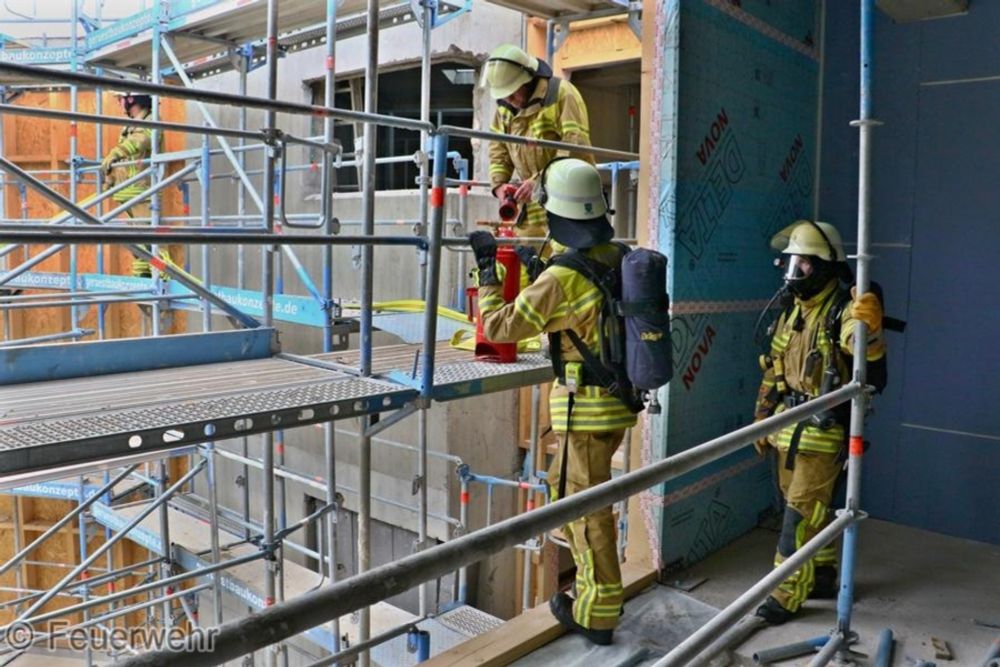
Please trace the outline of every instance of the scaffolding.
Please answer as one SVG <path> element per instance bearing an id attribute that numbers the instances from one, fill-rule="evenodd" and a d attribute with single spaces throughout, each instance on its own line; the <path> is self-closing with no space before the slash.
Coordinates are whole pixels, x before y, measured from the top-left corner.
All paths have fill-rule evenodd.
<path id="1" fill-rule="evenodd" d="M 427 547 L 429 516 L 450 525 L 458 536 L 468 531 L 469 486 L 484 484 L 488 507 L 496 487 L 523 489 L 526 510 L 546 499 L 532 463 L 519 481 L 476 474 L 459 458 L 428 451 L 426 414 L 429 404 L 535 384 L 530 461 L 538 445 L 538 384 L 552 379 L 548 361 L 533 353 L 505 366 L 473 362 L 441 343 L 435 329 L 469 328 L 437 315 L 443 248 L 462 249 L 469 188 L 483 186 L 471 180 L 467 161 L 447 147 L 449 135 L 494 140 L 494 134 L 430 124 L 430 34 L 434 28 L 470 9 L 471 2 L 370 2 L 362 17 L 363 3 L 272 2 L 265 3 L 200 2 L 161 4 L 79 38 L 77 5 L 71 18 L 73 46 L 57 50 L 30 48 L 1 50 L 3 83 L 27 88 L 37 81 L 70 88 L 69 111 L 2 103 L 0 112 L 70 123 L 69 168 L 30 171 L 1 156 L 0 201 L 9 185 L 17 185 L 24 216 L 0 221 L 3 258 L 35 241 L 49 248 L 0 273 L 0 309 L 67 307 L 71 313 L 70 331 L 19 340 L 6 330 L 1 454 L 2 488 L 28 496 L 76 499 L 76 508 L 2 567 L 20 574 L 28 556 L 66 524 L 77 521 L 84 536 L 89 518 L 106 531 L 106 541 L 94 551 L 81 536 L 79 563 L 48 591 L 32 591 L 11 603 L 18 619 L 36 625 L 80 611 L 83 621 L 59 632 L 95 628 L 106 634 L 118 618 L 141 611 L 165 628 L 176 622 L 176 605 L 197 628 L 197 593 L 212 594 L 215 625 L 223 623 L 223 589 L 257 611 L 286 598 L 287 548 L 317 560 L 325 581 L 337 580 L 336 515 L 346 492 L 359 498 L 359 571 L 369 566 L 371 499 L 392 503 L 371 493 L 371 444 L 412 449 L 418 460 L 418 506 L 399 506 L 418 515 L 418 549 Z M 378 27 L 415 20 L 422 25 L 421 119 L 414 121 L 374 114 L 378 86 L 367 86 L 364 113 L 333 108 L 336 40 L 367 30 L 370 53 L 365 80 L 376 82 Z M 77 190 L 83 183 L 101 189 L 100 128 L 123 120 L 101 114 L 101 91 L 122 86 L 155 96 L 153 116 L 130 123 L 158 134 L 180 132 L 203 136 L 202 150 L 154 153 L 136 176 L 80 204 Z M 396 333 L 415 327 L 373 314 L 373 246 L 411 247 L 425 258 L 417 281 L 426 300 L 420 334 L 409 345 L 375 349 L 371 334 L 377 327 Z M 415 236 L 374 236 L 374 165 L 417 159 L 420 209 Z M 323 106 L 281 103 L 276 94 L 278 52 L 326 45 L 326 98 Z M 319 151 L 322 189 L 319 215 L 285 213 L 285 179 L 290 145 Z M 264 508 L 260 523 L 250 519 L 247 493 L 240 513 L 220 507 L 214 492 L 218 457 L 262 471 Z M 213 284 L 209 253 L 204 254 L 200 272 L 160 261 L 157 246 L 173 243 L 238 246 L 237 288 Z M 326 475 L 305 475 L 284 465 L 275 431 L 323 423 Z M 99 268 L 105 265 L 103 246 L 122 243 L 170 278 L 127 278 L 79 271 L 77 246 L 97 243 Z M 330 196 L 333 173 L 343 168 L 361 168 L 366 177 L 360 235 L 341 235 Z M 434 516 L 427 507 L 428 456 L 449 458 L 462 485 L 460 517 Z M 209 216 L 210 158 L 224 154 L 241 185 L 237 216 Z M 361 247 L 362 296 L 352 308 L 333 297 L 333 247 Z M 109 304 L 144 303 L 153 339 L 109 339 L 104 324 Z M 325 505 L 296 525 L 287 526 L 274 507 L 289 479 L 324 493 Z M 124 538 L 150 548 L 148 581 L 97 597 L 97 586 L 113 586 L 141 566 L 114 564 L 110 550 Z M 276 320 L 323 328 L 324 354 L 305 357 L 279 351 Z M 350 489 L 336 479 L 334 433 L 359 436 L 362 472 L 359 488 Z M 375 125 L 420 132 L 423 149 L 415 156 L 376 158 Z M 266 110 L 266 129 L 248 131 L 244 112 L 238 129 L 219 127 L 205 103 Z M 180 186 L 189 205 L 192 178 L 203 187 L 199 215 L 166 216 L 158 199 L 167 188 Z M 422 586 L 419 615 L 370 639 L 366 609 L 352 655 L 407 631 L 432 613 Z M 191 100 L 204 116 L 205 126 L 161 121 L 159 96 Z M 211 545 L 201 554 L 170 538 L 187 515 L 208 522 Z M 323 117 L 323 135 L 299 139 L 276 128 L 276 112 Z M 163 335 L 160 312 L 180 308 L 201 312 L 203 333 Z M 195 80 L 228 69 L 239 71 L 240 95 L 229 95 L 194 89 Z M 362 123 L 366 133 L 362 149 L 348 156 L 333 139 L 333 122 Z M 413 448 L 378 436 L 383 430 L 417 412 L 419 444 Z M 294 244 L 324 248 L 321 287 L 309 277 L 293 250 Z M 66 211 L 46 222 L 27 219 L 29 189 Z M 614 189 L 620 172 L 639 169 L 634 152 L 594 150 L 608 159 Z M 280 294 L 280 251 L 306 287 L 309 296 Z M 317 552 L 284 539 L 305 524 L 316 524 L 326 535 Z M 260 292 L 246 290 L 245 251 L 262 245 Z M 77 123 L 98 124 L 98 154 L 92 158 L 78 154 Z M 338 618 L 326 630 L 316 627 L 305 636 L 335 655 L 340 649 Z M 154 500 L 119 507 L 114 498 L 137 481 L 154 489 Z M 268 98 L 246 97 L 247 72 L 256 67 L 268 67 Z M 106 212 L 102 209 L 116 192 L 152 175 L 150 189 Z M 117 224 L 115 218 L 140 201 L 152 203 L 144 228 Z M 446 238 L 443 205 L 447 187 L 458 193 L 461 219 L 448 225 L 459 233 Z M 263 561 L 264 596 L 255 595 L 235 574 Z M 65 276 L 37 272 L 40 262 L 68 250 L 71 262 Z M 264 153 L 264 187 L 258 192 L 245 165 L 248 153 Z M 360 331 L 357 354 L 336 354 L 337 334 Z M 164 456 L 187 458 L 188 471 L 171 484 Z M 467 568 L 455 568 L 452 599 L 466 601 Z M 96 91 L 97 115 L 78 111 L 80 88 Z M 527 560 L 547 539 L 542 533 L 519 544 Z M 186 488 L 199 474 L 206 477 L 209 498 L 200 498 Z M 243 454 L 215 448 L 212 441 L 242 438 Z M 362 417 L 359 434 L 333 427 L 334 420 Z M 68 595 L 80 602 L 63 609 L 44 611 L 50 599 Z M 246 437 L 261 434 L 262 458 L 248 456 Z M 212 316 L 226 315 L 237 330 L 212 332 Z M 100 397 L 100 415 L 80 406 L 80 396 Z M 98 307 L 95 329 L 80 326 L 85 309 Z M 287 661 L 287 645 L 267 653 L 267 662 Z M 62 291 L 58 296 L 17 294 L 17 289 Z M 110 79 L 104 73 L 145 74 L 148 79 Z M 40 345 L 96 335 L 98 342 Z M 527 609 L 530 572 L 526 566 L 522 606 Z M 166 74 L 178 78 L 187 89 L 162 84 Z M 37 63 L 69 65 L 61 70 L 35 69 Z M 464 275 L 465 252 L 451 255 Z M 245 538 L 224 546 L 221 541 L 232 532 Z M 167 177 L 166 164 L 188 163 Z M 321 233 L 281 233 L 300 227 Z M 445 179 L 449 162 L 459 178 Z M 125 602 L 148 593 L 142 605 Z M 54 190 L 68 184 L 68 197 Z"/>
<path id="2" fill-rule="evenodd" d="M 429 120 L 429 34 L 441 17 L 470 7 L 430 0 L 412 4 L 423 31 L 421 119 L 411 120 L 376 114 L 379 26 L 404 3 L 368 2 L 365 18 L 338 19 L 339 2 L 191 2 L 155 7 L 87 36 L 88 68 L 135 73 L 138 60 L 124 29 L 143 53 L 153 53 L 148 81 L 128 81 L 132 91 L 154 95 L 153 119 L 142 123 L 155 133 L 174 131 L 204 136 L 203 148 L 192 155 L 156 154 L 149 160 L 154 186 L 109 214 L 91 213 L 75 202 L 79 173 L 88 171 L 71 132 L 71 168 L 52 177 L 69 179 L 68 198 L 3 156 L 0 169 L 67 212 L 46 226 L 3 221 L 0 240 L 13 244 L 53 244 L 51 254 L 70 249 L 70 269 L 61 300 L 4 295 L 3 307 L 68 306 L 72 328 L 60 338 L 79 339 L 92 333 L 80 327 L 80 307 L 125 302 L 148 303 L 153 340 L 113 340 L 32 346 L 3 349 L 6 376 L 0 394 L 6 413 L 0 428 L 0 482 L 7 490 L 77 476 L 76 488 L 51 483 L 48 492 L 79 502 L 56 526 L 80 521 L 81 561 L 47 591 L 31 591 L 18 601 L 17 622 L 35 625 L 69 613 L 84 613 L 80 627 L 99 627 L 124 614 L 159 608 L 163 627 L 174 622 L 174 601 L 195 628 L 191 593 L 211 592 L 218 631 L 212 652 L 199 651 L 193 634 L 186 653 L 156 651 L 128 658 L 125 665 L 215 665 L 264 648 L 268 665 L 287 660 L 287 640 L 311 632 L 331 654 L 316 664 L 330 664 L 357 655 L 367 665 L 367 651 L 378 643 L 413 631 L 416 620 L 371 636 L 369 608 L 395 594 L 420 586 L 419 620 L 431 616 L 425 582 L 455 573 L 459 600 L 464 596 L 465 568 L 507 547 L 531 548 L 549 530 L 722 457 L 771 432 L 848 401 L 852 402 L 847 506 L 827 528 L 657 664 L 682 665 L 703 658 L 706 647 L 815 552 L 844 532 L 844 573 L 835 632 L 812 664 L 825 664 L 849 642 L 856 523 L 865 517 L 859 505 L 863 418 L 867 399 L 863 324 L 856 333 L 853 381 L 832 393 L 565 499 L 428 547 L 427 412 L 432 403 L 539 384 L 553 377 L 542 355 L 524 354 L 516 364 L 492 365 L 450 353 L 438 336 L 444 249 L 467 245 L 462 235 L 446 236 L 445 200 L 448 187 L 457 185 L 462 197 L 471 183 L 467 171 L 454 181 L 447 178 L 450 137 L 525 143 L 580 152 L 578 146 L 435 124 Z M 371 568 L 371 447 L 385 429 L 418 414 L 418 552 L 387 565 Z M 418 281 L 424 300 L 420 343 L 386 349 L 374 346 L 374 246 L 412 247 L 426 258 Z M 421 133 L 419 233 L 412 236 L 375 235 L 376 126 Z M 244 197 L 235 225 L 211 225 L 204 205 L 198 223 L 181 230 L 166 224 L 157 200 L 162 189 L 197 171 L 205 192 L 209 189 L 208 136 L 216 137 L 242 184 L 241 192 L 260 208 L 260 224 L 247 226 Z M 260 308 L 252 312 L 213 286 L 206 254 L 200 279 L 159 257 L 157 246 L 175 243 L 261 246 Z M 287 40 L 303 42 L 321 7 L 327 53 L 326 98 L 323 106 L 289 102 L 277 98 L 278 30 L 284 11 L 303 12 Z M 304 356 L 281 352 L 275 330 L 279 251 L 293 265 L 322 314 L 324 354 Z M 359 417 L 358 575 L 338 581 L 336 516 L 345 488 L 337 479 L 334 421 Z M 32 115 L 75 123 L 122 124 L 119 118 L 79 113 L 75 100 L 78 87 L 109 88 L 121 80 L 84 72 L 75 46 L 65 71 L 4 61 L 0 73 L 6 83 L 44 82 L 71 86 L 70 112 L 0 105 L 1 113 Z M 75 252 L 80 244 L 124 244 L 171 278 L 167 287 L 159 275 L 126 289 L 83 290 Z M 332 174 L 345 163 L 333 137 L 333 122 L 360 123 L 364 129 L 363 151 L 350 163 L 363 168 L 361 233 L 340 236 L 331 207 Z M 321 212 L 300 221 L 284 214 L 279 178 L 290 143 L 307 146 L 323 154 Z M 334 48 L 342 23 L 345 30 L 366 26 L 369 45 L 364 112 L 333 108 Z M 360 247 L 359 348 L 355 356 L 332 350 L 341 316 L 331 279 L 335 246 Z M 869 76 L 872 0 L 862 2 L 861 180 L 858 234 L 858 290 L 868 288 L 868 191 L 871 119 Z M 318 560 L 326 584 L 284 600 L 279 563 L 290 533 L 310 522 L 326 528 L 320 550 L 305 554 Z M 170 548 L 171 500 L 203 473 L 211 491 L 202 510 L 210 525 L 211 546 L 199 555 Z M 159 96 L 266 111 L 265 130 L 218 128 L 205 108 L 206 126 L 163 122 L 158 117 Z M 241 515 L 220 508 L 214 493 L 216 456 L 262 470 L 262 520 L 251 522 L 246 501 Z M 303 475 L 284 465 L 274 433 L 309 424 L 323 424 L 325 474 Z M 222 588 L 236 586 L 225 571 L 263 562 L 264 593 L 252 615 L 223 623 Z M 324 492 L 325 504 L 296 524 L 283 526 L 275 514 L 286 479 L 295 479 Z M 203 313 L 204 332 L 166 337 L 159 327 L 163 307 L 193 301 Z M 97 577 L 87 578 L 89 569 L 123 538 L 144 540 L 157 556 L 145 563 L 116 567 L 111 559 Z M 239 95 L 196 89 L 191 74 L 209 75 L 231 65 L 241 73 Z M 277 127 L 277 113 L 308 115 L 325 121 L 322 137 L 292 138 Z M 213 35 L 205 26 L 220 25 L 242 10 L 240 25 L 267 23 L 263 37 L 240 35 L 252 48 Z M 113 494 L 129 479 L 155 488 L 155 498 L 122 511 L 112 503 Z M 289 246 L 316 245 L 323 247 L 322 285 L 309 281 Z M 146 198 L 153 201 L 149 228 L 109 224 L 115 214 Z M 261 434 L 261 458 L 218 450 L 212 442 Z M 470 483 L 527 485 L 530 495 L 541 491 L 537 478 L 516 482 L 475 474 L 456 461 L 464 493 Z M 104 596 L 94 596 L 93 587 L 148 567 L 148 581 Z M 241 159 L 249 148 L 264 150 L 263 191 L 257 194 Z M 267 98 L 246 95 L 246 72 L 257 61 L 267 69 Z M 357 611 L 361 618 L 357 644 L 342 652 L 339 618 Z M 223 560 L 222 521 L 232 522 L 244 535 L 238 555 Z M 87 511 L 109 531 L 105 544 L 88 554 L 85 519 Z M 614 171 L 639 167 L 634 153 L 594 148 Z M 165 462 L 171 456 L 191 457 L 187 471 L 171 483 Z M 0 568 L 7 572 L 58 529 L 53 527 Z M 53 611 L 41 611 L 51 599 L 70 593 L 81 602 Z M 210 331 L 215 310 L 229 317 L 235 331 Z M 163 84 L 162 54 L 185 87 Z M 9 268 L 0 279 L 12 286 L 30 267 Z M 168 177 L 163 165 L 181 158 L 193 163 Z M 321 234 L 279 233 L 295 226 L 313 227 Z M 155 513 L 159 529 L 142 533 L 141 524 Z M 148 400 L 172 380 L 170 399 Z M 83 395 L 97 398 L 88 404 L 51 397 Z M 632 3 L 611 2 L 607 10 L 636 11 Z M 224 140 L 255 141 L 238 152 Z M 87 612 L 101 605 L 112 610 L 91 619 Z M 458 533 L 469 529 L 464 504 Z M 138 595 L 150 595 L 144 603 L 126 604 Z M 103 473 L 99 487 L 86 477 Z M 537 447 L 537 408 L 532 440 Z"/>

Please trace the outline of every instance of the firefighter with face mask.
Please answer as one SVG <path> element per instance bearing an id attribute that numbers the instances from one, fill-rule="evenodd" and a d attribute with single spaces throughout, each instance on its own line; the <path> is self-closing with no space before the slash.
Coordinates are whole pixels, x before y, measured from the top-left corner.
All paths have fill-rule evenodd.
<path id="1" fill-rule="evenodd" d="M 490 131 L 529 138 L 563 142 L 590 146 L 590 135 L 587 109 L 579 91 L 569 82 L 553 75 L 551 67 L 545 62 L 529 55 L 516 46 L 507 44 L 496 47 L 483 66 L 481 84 L 498 103 L 491 125 Z M 489 175 L 493 194 L 502 201 L 511 196 L 524 210 L 515 230 L 519 236 L 544 237 L 547 232 L 547 217 L 544 209 L 532 196 L 542 170 L 556 157 L 569 155 L 564 151 L 524 144 L 491 141 L 489 145 Z M 572 156 L 593 163 L 590 153 L 579 153 Z M 520 182 L 515 184 L 511 180 L 516 176 Z"/>
<path id="2" fill-rule="evenodd" d="M 858 296 L 844 285 L 852 280 L 839 232 L 829 223 L 800 220 L 778 233 L 771 241 L 772 248 L 782 253 L 785 265 L 784 284 L 780 292 L 786 307 L 772 327 L 769 353 L 760 357 L 764 373 L 755 408 L 755 421 L 771 416 L 839 387 L 851 378 L 854 333 L 859 320 L 867 326 L 867 360 L 875 364 L 884 363 L 883 315 L 881 302 L 872 291 Z M 850 404 L 846 404 L 788 427 L 753 444 L 762 456 L 773 448 L 777 453 L 779 485 L 786 503 L 774 564 L 779 565 L 830 522 L 833 491 L 843 468 Z M 788 621 L 808 598 L 835 597 L 837 589 L 837 561 L 835 548 L 829 544 L 804 566 L 783 582 L 755 612 L 768 623 L 776 625 Z"/>
<path id="3" fill-rule="evenodd" d="M 100 168 L 105 177 L 104 184 L 106 188 L 111 188 L 133 177 L 145 168 L 142 163 L 150 158 L 152 151 L 152 132 L 150 128 L 127 125 L 121 132 L 118 143 L 112 148 L 102 160 Z M 152 100 L 150 95 L 122 93 L 118 95 L 123 112 L 130 119 L 146 120 L 151 118 Z M 114 194 L 111 199 L 119 204 L 130 200 L 147 190 L 151 183 L 147 180 L 135 183 Z M 150 199 L 146 199 L 131 206 L 126 212 L 129 218 L 149 219 L 151 215 Z M 147 277 L 151 275 L 147 259 L 136 257 L 132 265 L 132 275 L 138 277 Z M 162 147 L 162 133 L 160 142 Z"/>
<path id="4" fill-rule="evenodd" d="M 495 342 L 514 342 L 546 332 L 550 335 L 550 348 L 557 379 L 550 393 L 551 424 L 561 443 L 560 453 L 552 463 L 547 479 L 553 499 L 569 496 L 611 478 L 611 457 L 623 440 L 625 430 L 636 423 L 635 413 L 618 398 L 592 380 L 571 338 L 575 335 L 595 354 L 599 348 L 599 320 L 603 298 L 600 291 L 580 273 L 552 261 L 512 303 L 503 302 L 501 266 L 495 262 L 497 244 L 491 233 L 480 231 L 469 235 L 478 265 L 479 307 L 485 335 Z M 577 568 L 575 599 L 558 592 L 550 601 L 550 609 L 561 624 L 598 644 L 610 644 L 621 612 L 623 590 L 617 553 L 615 527 L 610 506 L 570 523 L 563 528 Z M 554 160 L 541 174 L 538 196 L 547 214 L 552 238 L 562 246 L 584 252 L 587 257 L 612 267 L 620 265 L 624 250 L 610 241 L 613 235 L 599 173 L 592 164 L 571 157 Z"/>

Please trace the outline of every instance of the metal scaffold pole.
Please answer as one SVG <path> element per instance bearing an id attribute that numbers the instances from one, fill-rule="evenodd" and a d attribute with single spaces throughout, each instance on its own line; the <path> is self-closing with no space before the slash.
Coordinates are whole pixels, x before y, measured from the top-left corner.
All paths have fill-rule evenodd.
<path id="1" fill-rule="evenodd" d="M 166 21 L 165 13 L 167 6 L 161 3 L 158 7 L 158 15 L 153 27 L 151 74 L 153 83 L 162 84 L 160 49 L 163 35 L 163 26 Z M 150 159 L 153 170 L 151 184 L 161 181 L 164 174 L 164 165 L 155 160 L 160 151 L 159 144 L 162 133 L 154 128 L 151 133 Z M 161 335 L 161 303 L 153 300 L 151 308 L 151 329 L 154 336 Z M 161 198 L 157 192 L 150 199 L 150 225 L 159 226 L 161 214 Z M 150 247 L 153 258 L 150 266 L 157 290 L 161 287 L 161 275 L 154 265 L 159 262 L 159 245 L 154 243 Z M 155 94 L 152 98 L 152 121 L 160 121 L 160 96 Z"/>
<path id="2" fill-rule="evenodd" d="M 270 551 L 265 561 L 265 606 L 273 605 L 276 595 L 276 569 L 279 565 L 274 557 L 275 517 L 274 437 L 271 431 L 262 435 L 263 483 L 262 512 L 263 543 Z M 267 0 L 267 38 L 266 42 L 267 72 L 267 98 L 277 99 L 277 15 L 278 11 L 277 0 Z M 261 289 L 263 309 L 263 326 L 271 326 L 273 321 L 274 261 L 274 246 L 263 246 L 261 253 Z M 264 215 L 263 224 L 268 234 L 274 232 L 275 204 L 273 196 L 275 180 L 276 145 L 272 144 L 266 149 L 264 172 Z M 276 666 L 277 650 L 270 646 L 265 652 L 265 664 L 269 667 Z M 273 132 L 276 126 L 276 113 L 272 108 L 266 111 L 266 129 Z"/>
<path id="3" fill-rule="evenodd" d="M 77 169 L 78 145 L 78 125 L 73 121 L 69 128 L 69 154 L 68 158 L 69 178 L 69 197 L 71 201 L 78 202 L 78 173 Z M 76 72 L 79 66 L 78 59 L 78 22 L 79 2 L 73 2 L 71 12 L 71 41 L 70 71 Z M 76 290 L 78 286 L 79 256 L 77 248 L 71 248 L 69 260 L 70 287 L 71 291 Z M 73 305 L 70 309 L 70 330 L 75 331 L 79 328 L 80 310 Z M 78 87 L 74 85 L 70 87 L 70 107 L 72 112 L 78 112 Z"/>
<path id="4" fill-rule="evenodd" d="M 427 547 L 428 521 L 428 510 L 427 407 L 423 406 L 418 412 L 418 476 L 419 480 L 418 501 L 418 535 L 416 549 L 421 550 Z M 435 0 L 422 0 L 421 22 L 422 34 L 420 119 L 424 122 L 430 122 L 431 68 L 431 42 Z M 428 235 L 429 203 L 428 132 L 422 130 L 420 146 L 419 193 L 420 217 L 422 234 Z M 420 297 L 426 301 L 428 277 L 427 268 L 427 252 L 418 252 Z M 418 608 L 420 616 L 426 616 L 429 612 L 430 582 L 425 582 L 418 589 Z"/>
<path id="5" fill-rule="evenodd" d="M 871 167 L 872 157 L 872 132 L 879 123 L 873 116 L 872 99 L 874 8 L 875 0 L 862 0 L 860 4 L 860 87 L 859 96 L 860 118 L 852 124 L 859 128 L 859 177 L 856 276 L 856 290 L 859 295 L 870 290 Z M 860 395 L 852 401 L 848 453 L 846 512 L 860 514 L 861 475 L 864 450 L 864 422 L 868 401 L 868 395 Z M 837 634 L 845 647 L 851 630 L 856 551 L 858 527 L 855 522 L 845 531 L 842 549 L 841 586 L 837 603 L 838 619 Z M 867 359 L 868 333 L 866 325 L 860 319 L 856 324 L 853 343 L 853 376 L 855 383 L 864 384 L 867 378 Z"/>
<path id="6" fill-rule="evenodd" d="M 368 571 L 371 565 L 371 439 L 368 433 L 372 418 L 366 416 L 361 419 L 361 430 L 359 458 L 358 511 L 358 574 Z M 363 376 L 371 375 L 372 366 L 373 324 L 372 317 L 373 291 L 373 247 L 367 245 L 361 249 L 360 332 L 360 371 Z M 362 193 L 362 235 L 374 235 L 377 140 L 377 127 L 371 123 L 365 123 L 363 131 L 363 153 L 364 163 Z M 368 50 L 365 71 L 364 105 L 366 114 L 377 113 L 378 90 L 379 4 L 377 0 L 367 0 L 367 22 Z M 366 606 L 360 609 L 358 641 L 363 642 L 370 638 L 370 609 Z M 358 667 L 369 667 L 369 654 L 366 650 L 359 655 Z"/>
<path id="7" fill-rule="evenodd" d="M 326 503 L 335 507 L 327 516 L 326 539 L 327 561 L 325 565 L 328 582 L 335 583 L 338 577 L 337 567 L 338 557 L 337 551 L 340 501 L 338 497 L 336 482 L 337 476 L 335 427 L 331 421 L 323 424 L 325 462 L 326 466 Z M 327 0 L 325 33 L 326 45 L 324 88 L 324 105 L 333 108 L 336 101 L 336 38 L 337 0 Z M 323 352 L 332 352 L 333 285 L 333 245 L 327 245 L 322 250 L 322 283 L 325 314 L 323 329 Z M 322 152 L 321 216 L 324 223 L 324 232 L 328 237 L 334 234 L 334 217 L 332 193 L 335 174 L 331 156 Z M 340 652 L 340 618 L 333 618 L 330 623 L 330 631 L 332 638 L 332 653 Z M 325 118 L 323 135 L 325 143 L 332 144 L 334 137 L 334 122 L 332 118 Z M 321 571 L 325 564 L 320 562 Z"/>
<path id="8" fill-rule="evenodd" d="M 420 99 L 420 120 L 426 123 L 430 123 L 431 69 L 431 41 L 436 0 L 421 0 L 421 19 L 422 37 Z M 429 216 L 429 162 L 428 158 L 430 149 L 428 145 L 429 135 L 428 131 L 420 131 L 420 156 L 418 188 L 419 192 L 419 216 L 422 234 L 426 234 Z M 426 280 L 427 276 L 426 253 L 420 252 L 419 257 L 419 278 L 418 282 L 421 300 L 426 298 Z"/>

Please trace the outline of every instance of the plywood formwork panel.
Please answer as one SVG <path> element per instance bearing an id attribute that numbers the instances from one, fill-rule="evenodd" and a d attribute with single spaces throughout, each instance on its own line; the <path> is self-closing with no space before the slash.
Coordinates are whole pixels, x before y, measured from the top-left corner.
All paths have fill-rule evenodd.
<path id="1" fill-rule="evenodd" d="M 6 156 L 28 170 L 68 168 L 70 122 L 8 115 L 3 120 Z M 69 308 L 39 308 L 7 312 L 2 317 L 10 317 L 13 338 L 24 338 L 67 331 L 70 327 Z M 56 206 L 33 190 L 28 190 L 24 202 L 17 187 L 8 184 L 5 191 L 6 217 L 46 220 L 59 212 Z M 132 254 L 123 247 L 106 246 L 104 270 L 96 262 L 96 246 L 77 246 L 79 272 L 131 274 Z M 99 159 L 117 143 L 123 125 L 104 125 L 102 146 L 97 147 L 97 124 L 79 122 L 77 154 L 88 159 Z M 106 320 L 109 338 L 142 335 L 142 313 L 135 304 L 119 304 L 109 307 Z M 20 105 L 59 109 L 70 109 L 69 93 L 65 91 L 42 93 L 26 92 L 15 101 Z M 184 210 L 181 191 L 175 186 L 160 194 L 161 210 L 164 216 L 180 215 Z M 184 101 L 163 99 L 160 106 L 160 116 L 165 120 L 182 122 L 186 115 Z M 65 250 L 35 267 L 37 271 L 65 272 L 69 270 L 69 251 Z M 171 152 L 185 149 L 185 135 L 168 131 L 163 138 L 163 150 Z M 32 245 L 26 253 L 20 249 L 8 256 L 8 266 L 12 267 L 48 248 L 44 245 Z M 85 114 L 96 111 L 96 99 L 93 93 L 81 92 L 78 96 L 78 109 Z M 121 115 L 116 97 L 110 93 L 103 93 L 103 116 Z M 81 311 L 80 327 L 97 330 L 97 309 Z M 177 312 L 167 323 L 166 332 L 186 331 L 185 313 Z M 93 182 L 80 182 L 77 188 L 77 201 L 96 192 Z M 169 250 L 174 262 L 183 263 L 183 247 L 171 246 Z M 52 183 L 53 189 L 68 197 L 68 183 Z M 67 180 L 67 175 L 41 174 L 42 180 Z M 89 209 L 91 213 L 108 211 L 115 204 L 110 202 L 99 209 Z M 181 166 L 171 163 L 165 169 L 168 175 Z M 25 294 L 43 293 L 36 290 L 25 290 Z"/>

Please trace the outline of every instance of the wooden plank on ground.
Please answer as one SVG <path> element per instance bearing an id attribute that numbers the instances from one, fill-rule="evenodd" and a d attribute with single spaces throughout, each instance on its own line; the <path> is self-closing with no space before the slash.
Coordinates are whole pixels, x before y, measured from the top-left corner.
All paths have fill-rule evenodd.
<path id="1" fill-rule="evenodd" d="M 436 656 L 424 664 L 428 667 L 500 667 L 528 654 L 561 636 L 565 631 L 557 622 L 550 612 L 546 603 L 516 617 L 495 630 L 483 634 Z M 656 572 L 651 569 L 625 565 L 622 570 L 626 599 L 633 597 L 651 585 L 656 580 Z"/>

